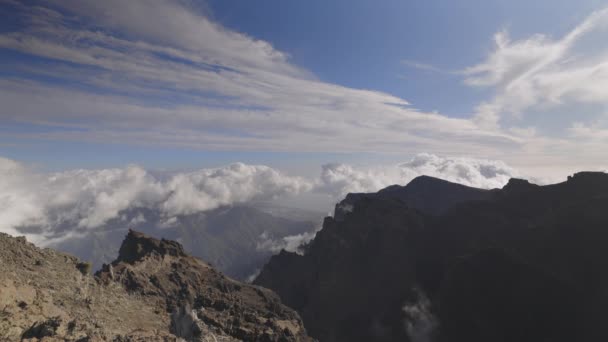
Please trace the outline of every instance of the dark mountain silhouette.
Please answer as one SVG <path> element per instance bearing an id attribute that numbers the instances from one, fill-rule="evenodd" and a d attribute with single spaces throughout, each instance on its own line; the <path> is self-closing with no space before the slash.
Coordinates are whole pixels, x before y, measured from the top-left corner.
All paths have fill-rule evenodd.
<path id="1" fill-rule="evenodd" d="M 488 190 L 475 188 L 427 176 L 419 176 L 405 186 L 395 185 L 390 186 L 381 190 L 376 193 L 349 193 L 344 200 L 337 204 L 334 217 L 338 220 L 340 220 L 344 212 L 348 212 L 355 202 L 362 198 L 369 197 L 375 197 L 399 200 L 408 206 L 429 214 L 439 214 L 443 213 L 448 209 L 462 202 L 487 199 L 491 197 L 494 190 Z"/>
<path id="2" fill-rule="evenodd" d="M 307 248 L 305 255 L 298 255 L 284 251 L 272 257 L 254 283 L 276 290 L 285 303 L 300 313 L 310 334 L 321 341 L 436 341 L 444 342 L 509 341 L 608 341 L 607 319 L 603 312 L 608 300 L 608 174 L 583 172 L 570 177 L 566 182 L 545 186 L 533 185 L 524 180 L 513 179 L 502 189 L 486 191 L 462 187 L 428 177 L 417 179 L 405 187 L 390 187 L 375 194 L 351 194 L 337 206 L 335 218 L 326 218 L 322 229 Z"/>

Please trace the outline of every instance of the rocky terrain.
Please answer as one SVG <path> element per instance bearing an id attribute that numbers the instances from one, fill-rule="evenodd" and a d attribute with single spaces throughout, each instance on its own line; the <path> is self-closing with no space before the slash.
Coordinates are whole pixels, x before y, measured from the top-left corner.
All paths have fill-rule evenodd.
<path id="1" fill-rule="evenodd" d="M 512 179 L 504 188 L 487 191 L 469 188 L 428 177 L 412 181 L 412 185 L 391 187 L 374 194 L 353 194 L 337 205 L 335 216 L 326 218 L 322 229 L 307 248 L 305 256 L 283 251 L 271 259 L 254 283 L 276 290 L 285 303 L 300 313 L 310 334 L 321 341 L 505 342 L 574 341 L 608 341 L 608 320 L 603 312 L 608 302 L 608 174 L 584 172 L 576 174 L 563 183 L 546 186 L 533 185 L 524 180 Z"/>
<path id="2" fill-rule="evenodd" d="M 139 340 L 151 339 L 159 341 L 177 339 L 169 334 L 170 317 L 142 298 L 130 295 L 120 284 L 116 283 L 100 286 L 92 276 L 86 272 L 86 264 L 81 264 L 75 257 L 49 249 L 40 249 L 29 243 L 23 238 L 15 238 L 0 233 L 0 336 L 6 341 L 31 340 L 57 341 L 70 340 L 74 341 Z"/>
<path id="3" fill-rule="evenodd" d="M 166 240 L 157 240 L 131 230 L 121 246 L 118 259 L 103 268 L 96 276 L 90 275 L 91 265 L 80 261 L 75 257 L 49 249 L 40 249 L 22 239 L 0 233 L 0 340 L 17 341 L 202 341 L 310 341 L 297 313 L 281 304 L 277 296 L 269 290 L 235 281 L 225 276 L 200 260 L 186 254 L 179 243 Z"/>

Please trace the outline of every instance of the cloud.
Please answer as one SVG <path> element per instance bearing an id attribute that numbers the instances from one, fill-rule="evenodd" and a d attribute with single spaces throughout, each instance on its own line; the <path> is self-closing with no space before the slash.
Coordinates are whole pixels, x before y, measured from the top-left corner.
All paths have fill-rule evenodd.
<path id="1" fill-rule="evenodd" d="M 310 186 L 308 182 L 303 179 L 295 177 L 288 177 L 278 171 L 266 166 L 249 165 L 237 163 L 224 168 L 212 169 L 204 169 L 191 173 L 174 175 L 167 183 L 165 187 L 169 195 L 168 199 L 162 205 L 163 210 L 170 215 L 187 214 L 203 211 L 238 202 L 245 202 L 253 200 L 265 200 L 309 190 Z"/>
<path id="2" fill-rule="evenodd" d="M 538 34 L 513 40 L 505 30 L 494 34 L 495 47 L 485 59 L 459 73 L 469 86 L 494 89 L 496 93 L 459 117 L 420 110 L 403 98 L 379 91 L 351 88 L 323 81 L 293 63 L 288 53 L 279 50 L 270 43 L 222 26 L 192 2 L 159 0 L 141 1 L 48 0 L 35 5 L 26 2 L 6 1 L 1 4 L 11 11 L 16 25 L 0 33 L 0 48 L 17 52 L 31 58 L 11 58 L 9 53 L 0 68 L 4 72 L 0 80 L 0 123 L 17 129 L 3 131 L 3 140 L 9 143 L 60 141 L 180 147 L 225 151 L 338 152 L 403 153 L 411 155 L 420 151 L 444 155 L 500 158 L 515 166 L 539 169 L 546 165 L 549 172 L 569 173 L 582 165 L 595 165 L 605 149 L 606 142 L 599 138 L 608 128 L 605 106 L 608 102 L 608 49 L 605 45 L 608 9 L 595 12 L 562 37 Z M 592 128 L 596 140 L 580 139 L 574 122 Z M 418 62 L 405 60 L 410 67 L 434 70 L 433 66 Z"/>
<path id="3" fill-rule="evenodd" d="M 120 217 L 121 212 L 130 208 L 147 208 L 159 210 L 168 223 L 174 216 L 213 209 L 224 205 L 259 200 L 266 200 L 285 195 L 307 191 L 311 186 L 308 181 L 297 177 L 290 177 L 266 166 L 243 164 L 239 163 L 216 169 L 204 169 L 189 173 L 177 173 L 165 181 L 160 181 L 138 166 L 129 166 L 124 168 L 95 170 L 74 170 L 50 174 L 38 173 L 13 160 L 2 158 L 0 162 L 0 231 L 15 235 L 25 235 L 36 243 L 44 244 L 54 240 L 66 238 L 99 227 L 112 218 Z"/>
<path id="4" fill-rule="evenodd" d="M 418 61 L 403 59 L 405 60 L 401 60 L 401 63 L 406 66 L 412 68 L 425 71 L 437 72 L 441 72 L 441 73 L 445 72 L 445 71 L 433 65 L 427 63 L 419 62 Z"/>
<path id="5" fill-rule="evenodd" d="M 608 104 L 608 47 L 604 43 L 608 37 L 608 8 L 595 12 L 558 40 L 543 34 L 536 34 L 524 39 L 512 40 L 506 30 L 494 34 L 495 50 L 487 56 L 486 60 L 463 71 L 466 84 L 478 87 L 491 87 L 498 90 L 493 100 L 483 102 L 477 109 L 478 121 L 496 124 L 500 121 L 509 121 L 503 115 L 510 114 L 519 117 L 526 115 L 530 109 L 543 110 L 553 109 L 571 104 Z M 550 115 L 556 121 L 556 114 Z"/>
<path id="6" fill-rule="evenodd" d="M 35 127 L 11 132 L 6 138 L 18 139 L 102 142 L 189 147 L 211 150 L 386 152 L 445 151 L 445 146 L 436 138 L 450 139 L 453 153 L 495 154 L 506 148 L 516 150 L 521 142 L 509 133 L 485 132 L 474 121 L 421 111 L 411 107 L 406 100 L 383 92 L 345 87 L 321 81 L 309 72 L 294 65 L 287 54 L 276 49 L 269 43 L 226 28 L 212 21 L 198 9 L 184 3 L 159 0 L 145 1 L 48 1 L 45 6 L 13 5 L 15 16 L 23 25 L 22 29 L 0 33 L 0 47 L 43 59 L 43 63 L 8 60 L 4 67 L 10 69 L 13 76 L 0 78 L 0 121 Z"/>
<path id="7" fill-rule="evenodd" d="M 303 254 L 302 246 L 313 240 L 315 237 L 317 232 L 321 230 L 322 226 L 320 224 L 314 231 L 306 232 L 299 234 L 283 237 L 279 239 L 273 239 L 266 231 L 259 236 L 259 240 L 256 246 L 257 250 L 269 251 L 275 254 L 283 250 L 299 254 Z"/>
<path id="8" fill-rule="evenodd" d="M 412 303 L 408 303 L 404 305 L 403 310 L 406 318 L 405 321 L 406 330 L 409 337 L 412 342 L 431 342 L 433 339 L 433 334 L 437 328 L 439 322 L 431 310 L 431 303 L 424 293 L 418 290 L 416 292 L 418 297 L 416 301 Z"/>
<path id="9" fill-rule="evenodd" d="M 25 235 L 33 242 L 44 245 L 79 236 L 102 226 L 112 219 L 120 218 L 127 227 L 146 221 L 142 214 L 128 218 L 124 212 L 129 209 L 144 208 L 159 212 L 161 226 L 171 229 L 179 223 L 178 216 L 192 214 L 234 204 L 249 203 L 292 197 L 309 193 L 328 194 L 334 202 L 340 201 L 348 192 L 374 192 L 394 184 L 404 185 L 419 175 L 427 175 L 470 186 L 482 188 L 501 188 L 511 177 L 523 177 L 520 172 L 501 161 L 461 157 L 443 157 L 422 152 L 406 162 L 387 166 L 364 167 L 341 164 L 330 164 L 322 166 L 320 175 L 313 179 L 290 176 L 268 166 L 236 163 L 224 167 L 203 169 L 190 172 L 177 172 L 157 177 L 135 164 L 122 168 L 87 170 L 78 169 L 45 174 L 12 159 L 0 158 L 0 231 L 14 235 Z M 313 239 L 317 230 L 277 239 L 267 234 L 260 235 L 257 248 L 274 252 L 284 249 L 299 253 L 301 245 Z M 533 178 L 534 183 L 547 183 L 543 179 Z"/>
<path id="10" fill-rule="evenodd" d="M 431 154 L 423 153 L 417 155 L 409 161 L 395 165 L 379 167 L 358 167 L 342 164 L 328 164 L 323 166 L 320 180 L 316 188 L 319 191 L 331 194 L 336 197 L 340 197 L 350 192 L 374 192 L 391 185 L 396 184 L 404 185 L 418 176 L 425 175 L 443 179 L 453 182 L 480 188 L 499 188 L 505 185 L 511 177 L 521 177 L 520 172 L 501 161 L 460 157 L 442 157 Z"/>

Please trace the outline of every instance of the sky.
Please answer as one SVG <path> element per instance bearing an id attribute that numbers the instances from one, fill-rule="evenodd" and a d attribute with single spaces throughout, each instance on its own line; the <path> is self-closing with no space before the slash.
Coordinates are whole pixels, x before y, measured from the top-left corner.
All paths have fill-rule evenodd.
<path id="1" fill-rule="evenodd" d="M 146 197 L 156 190 L 156 198 L 144 203 L 166 203 L 179 175 L 197 189 L 185 197 L 229 193 L 222 203 L 305 193 L 326 193 L 338 198 L 347 190 L 373 191 L 392 183 L 403 183 L 423 172 L 475 186 L 494 187 L 504 184 L 510 175 L 529 178 L 541 183 L 559 180 L 576 171 L 608 169 L 608 6 L 597 0 L 428 1 L 366 0 L 254 1 L 232 0 L 181 1 L 59 0 L 28 1 L 0 0 L 0 171 L 14 178 L 17 171 L 34 178 L 19 178 L 21 184 L 32 182 L 60 192 L 56 180 L 74 172 L 96 178 L 112 174 L 121 179 L 143 171 Z M 231 170 L 249 180 L 271 179 L 268 185 L 244 195 L 202 186 L 220 170 Z M 93 204 L 109 189 L 92 186 Z M 0 214 L 13 207 L 7 205 L 21 196 L 5 197 Z M 47 204 L 35 203 L 31 213 L 49 211 Z M 3 190 L 17 188 L 5 181 Z M 19 188 L 22 197 L 31 193 Z"/>

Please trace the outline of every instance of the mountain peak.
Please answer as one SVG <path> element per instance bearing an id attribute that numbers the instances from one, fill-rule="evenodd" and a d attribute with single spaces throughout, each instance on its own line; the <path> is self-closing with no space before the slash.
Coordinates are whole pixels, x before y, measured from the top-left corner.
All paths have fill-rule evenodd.
<path id="1" fill-rule="evenodd" d="M 119 250 L 119 254 L 116 262 L 121 262 L 132 263 L 142 259 L 147 256 L 155 254 L 162 256 L 168 255 L 176 257 L 185 256 L 186 254 L 181 244 L 175 241 L 163 239 L 159 240 L 144 234 L 130 229 L 123 242 Z"/>
<path id="2" fill-rule="evenodd" d="M 444 183 L 457 184 L 446 180 L 426 175 L 420 175 L 411 180 L 408 184 L 409 185 L 415 184 L 436 183 Z"/>
<path id="3" fill-rule="evenodd" d="M 406 185 L 392 185 L 380 190 L 376 193 L 350 193 L 340 202 L 336 206 L 334 216 L 339 221 L 343 219 L 346 214 L 354 209 L 356 203 L 363 198 L 378 198 L 398 200 L 406 204 L 408 207 L 416 209 L 427 214 L 436 215 L 443 213 L 455 206 L 461 203 L 471 201 L 488 199 L 492 196 L 493 192 L 489 190 L 476 188 L 425 175 L 414 178 Z"/>
<path id="4" fill-rule="evenodd" d="M 527 191 L 527 190 L 536 188 L 539 186 L 529 182 L 528 180 L 516 178 L 511 178 L 508 182 L 503 188 L 503 190 L 511 192 L 516 191 Z"/>
<path id="5" fill-rule="evenodd" d="M 145 298 L 145 302 L 155 304 L 158 309 L 171 312 L 172 332 L 191 341 L 200 341 L 199 337 L 214 336 L 223 341 L 310 341 L 298 314 L 282 304 L 279 297 L 272 291 L 232 280 L 203 261 L 184 252 L 182 245 L 174 241 L 152 238 L 142 233 L 130 230 L 121 246 L 118 259 L 110 265 L 105 264 L 96 276 L 101 284 L 119 283 L 129 292 Z"/>

